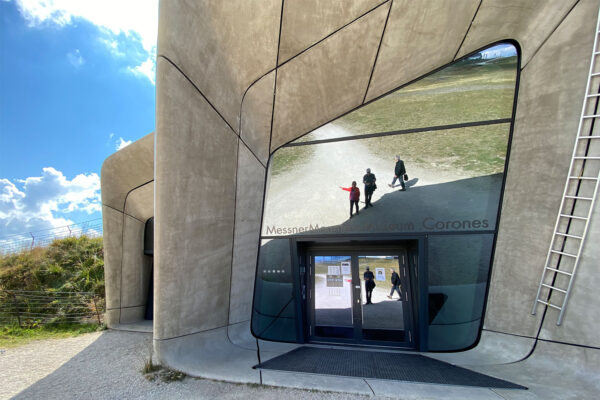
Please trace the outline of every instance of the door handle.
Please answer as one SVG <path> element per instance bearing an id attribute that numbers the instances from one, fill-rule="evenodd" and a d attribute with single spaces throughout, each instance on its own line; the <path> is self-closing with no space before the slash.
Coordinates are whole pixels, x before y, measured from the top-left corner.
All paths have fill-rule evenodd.
<path id="1" fill-rule="evenodd" d="M 354 287 L 357 289 L 360 289 L 362 287 L 359 285 Z"/>

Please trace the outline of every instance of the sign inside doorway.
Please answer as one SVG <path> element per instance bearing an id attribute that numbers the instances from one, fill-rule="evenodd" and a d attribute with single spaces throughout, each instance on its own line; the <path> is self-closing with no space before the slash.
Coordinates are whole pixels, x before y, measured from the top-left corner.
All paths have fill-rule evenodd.
<path id="1" fill-rule="evenodd" d="M 344 275 L 351 275 L 351 267 L 350 262 L 341 262 L 341 267 L 342 271 L 341 274 Z"/>
<path id="2" fill-rule="evenodd" d="M 326 279 L 326 286 L 329 287 L 343 287 L 343 278 L 341 274 L 340 273 L 340 266 L 338 265 L 331 266 L 332 265 L 328 266 L 328 273 Z"/>
<path id="3" fill-rule="evenodd" d="M 379 281 L 385 281 L 385 268 L 376 268 L 376 280 Z"/>

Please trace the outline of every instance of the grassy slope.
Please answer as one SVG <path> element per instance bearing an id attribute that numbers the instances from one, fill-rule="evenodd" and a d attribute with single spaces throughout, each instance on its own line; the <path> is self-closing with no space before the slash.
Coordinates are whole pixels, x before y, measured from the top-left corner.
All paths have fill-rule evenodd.
<path id="1" fill-rule="evenodd" d="M 23 251 L 19 253 L 6 255 L 0 255 L 0 290 L 23 290 L 32 291 L 49 290 L 71 292 L 93 292 L 104 298 L 103 238 L 90 238 L 83 236 L 78 238 L 70 238 L 55 240 L 50 246 L 43 248 L 35 248 L 30 251 Z"/>
<path id="2" fill-rule="evenodd" d="M 89 238 L 84 237 L 55 240 L 50 246 L 8 255 L 0 255 L 0 290 L 50 291 L 71 292 L 93 292 L 101 298 L 98 305 L 102 305 L 104 294 L 103 246 L 101 238 Z M 25 321 L 23 329 L 13 325 L 0 327 L 0 348 L 13 347 L 25 344 L 33 340 L 69 337 L 102 329 L 98 324 L 68 323 L 60 323 L 41 326 L 35 321 Z M 6 299 L 0 296 L 0 309 Z"/>

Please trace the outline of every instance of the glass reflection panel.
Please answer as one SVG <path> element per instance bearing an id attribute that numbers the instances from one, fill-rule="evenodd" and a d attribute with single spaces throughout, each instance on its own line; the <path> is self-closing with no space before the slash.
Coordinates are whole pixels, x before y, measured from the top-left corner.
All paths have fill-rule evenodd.
<path id="1" fill-rule="evenodd" d="M 273 159 L 283 158 L 291 160 L 290 152 L 307 147 L 314 148 L 310 155 L 294 168 L 275 173 L 271 167 L 264 213 L 262 235 L 272 236 L 316 234 L 381 233 L 440 232 L 484 230 L 495 230 L 510 126 L 505 124 L 433 132 L 409 134 L 285 148 L 275 152 Z M 363 180 L 368 167 L 375 176 L 377 188 L 372 194 L 371 207 L 365 209 L 365 187 Z M 406 191 L 402 191 L 398 181 L 391 187 L 395 172 L 395 155 L 400 155 L 409 179 L 405 183 Z M 348 189 L 354 180 L 361 193 L 359 201 L 360 213 L 350 218 L 350 202 Z"/>
<path id="2" fill-rule="evenodd" d="M 351 338 L 353 334 L 352 287 L 351 256 L 314 256 L 315 271 L 314 276 L 314 290 L 315 336 L 321 336 Z"/>
<path id="3" fill-rule="evenodd" d="M 433 235 L 428 238 L 429 320 L 429 350 L 458 350 L 466 348 L 474 344 L 479 331 L 486 291 L 493 244 L 493 235 Z"/>
<path id="4" fill-rule="evenodd" d="M 361 281 L 361 308 L 363 337 L 368 340 L 404 341 L 404 326 L 405 320 L 404 316 L 405 310 L 404 304 L 406 297 L 403 292 L 404 288 L 400 282 L 395 282 L 397 286 L 392 285 L 392 271 L 399 273 L 398 256 L 358 256 L 359 274 Z M 369 288 L 367 267 L 374 277 L 375 285 L 369 296 L 367 289 Z M 370 297 L 371 302 L 367 301 Z"/>
<path id="5" fill-rule="evenodd" d="M 263 240 L 261 244 L 254 296 L 254 305 L 252 317 L 252 331 L 256 337 L 265 339 L 290 342 L 296 342 L 295 304 L 291 264 L 289 239 L 276 239 L 274 240 Z"/>

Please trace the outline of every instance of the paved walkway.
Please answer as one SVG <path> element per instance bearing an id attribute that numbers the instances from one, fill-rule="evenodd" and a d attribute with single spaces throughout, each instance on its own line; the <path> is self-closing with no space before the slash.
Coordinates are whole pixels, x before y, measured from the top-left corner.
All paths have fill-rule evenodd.
<path id="1" fill-rule="evenodd" d="M 6 349 L 0 353 L 0 399 L 173 399 L 279 399 L 283 398 L 304 399 L 366 399 L 368 396 L 311 391 L 263 386 L 234 384 L 186 377 L 183 381 L 165 383 L 147 381 L 140 371 L 151 350 L 151 334 L 114 331 L 109 330 L 66 339 L 53 339 L 34 342 L 14 349 Z"/>

